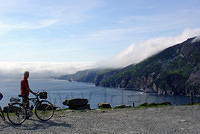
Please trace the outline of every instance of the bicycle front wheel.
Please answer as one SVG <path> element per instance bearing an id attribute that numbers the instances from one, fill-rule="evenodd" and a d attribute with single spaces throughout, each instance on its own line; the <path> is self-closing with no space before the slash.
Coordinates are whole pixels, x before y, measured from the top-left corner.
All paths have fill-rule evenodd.
<path id="1" fill-rule="evenodd" d="M 11 104 L 8 108 L 7 113 L 7 117 L 10 122 L 15 125 L 21 125 L 26 119 L 26 110 L 24 106 L 20 103 L 15 103 Z"/>
<path id="2" fill-rule="evenodd" d="M 41 100 L 43 101 L 39 101 L 36 105 L 35 110 L 35 114 L 37 118 L 43 121 L 46 121 L 52 118 L 54 114 L 54 110 L 53 106 L 50 102 L 46 100 Z"/>

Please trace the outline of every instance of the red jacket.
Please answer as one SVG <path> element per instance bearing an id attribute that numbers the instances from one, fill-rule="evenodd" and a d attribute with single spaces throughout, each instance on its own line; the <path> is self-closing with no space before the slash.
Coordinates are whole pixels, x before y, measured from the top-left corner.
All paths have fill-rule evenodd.
<path id="1" fill-rule="evenodd" d="M 28 97 L 29 95 L 29 89 L 28 91 L 29 87 L 28 80 L 24 78 L 22 78 L 21 83 L 21 87 L 20 92 L 21 90 L 21 95 L 25 96 L 23 97 Z"/>

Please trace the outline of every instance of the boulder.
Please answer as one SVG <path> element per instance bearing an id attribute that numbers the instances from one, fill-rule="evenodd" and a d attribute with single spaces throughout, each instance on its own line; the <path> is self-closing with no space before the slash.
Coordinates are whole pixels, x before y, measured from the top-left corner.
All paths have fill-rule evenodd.
<path id="1" fill-rule="evenodd" d="M 88 105 L 78 106 L 69 106 L 69 109 L 78 110 L 90 109 L 88 110 L 92 109 L 90 108 L 90 104 L 86 104 Z"/>
<path id="2" fill-rule="evenodd" d="M 79 110 L 90 109 L 90 105 L 88 103 L 88 99 L 74 98 L 73 99 L 65 100 L 63 103 L 63 105 L 65 105 L 69 106 L 69 109 Z"/>
<path id="3" fill-rule="evenodd" d="M 110 104 L 108 103 L 98 103 L 98 108 L 112 108 Z"/>
<path id="4" fill-rule="evenodd" d="M 63 103 L 63 105 L 72 106 L 73 107 L 74 106 L 79 107 L 80 106 L 84 106 L 88 104 L 88 99 L 74 98 L 73 99 L 65 100 Z"/>

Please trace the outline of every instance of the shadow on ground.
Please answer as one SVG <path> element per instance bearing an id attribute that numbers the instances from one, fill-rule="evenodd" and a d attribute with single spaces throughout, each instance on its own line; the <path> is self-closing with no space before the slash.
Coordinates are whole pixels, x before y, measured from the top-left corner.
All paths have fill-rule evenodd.
<path id="1" fill-rule="evenodd" d="M 21 125 L 17 126 L 10 123 L 6 121 L 5 120 L 5 124 L 4 125 L 0 125 L 0 132 L 7 128 L 8 127 L 13 127 L 14 129 L 27 130 L 34 130 L 43 129 L 47 129 L 53 126 L 54 127 L 58 127 L 56 126 L 62 127 L 66 127 L 70 128 L 71 126 L 71 125 L 66 123 L 66 122 L 58 120 L 55 120 L 43 121 L 32 119 L 30 119 L 26 121 Z"/>
<path id="2" fill-rule="evenodd" d="M 3 129 L 7 129 L 5 128 L 10 127 L 10 123 L 9 123 L 6 121 L 1 120 L 0 123 L 0 134 L 2 130 L 3 131 L 5 130 Z"/>

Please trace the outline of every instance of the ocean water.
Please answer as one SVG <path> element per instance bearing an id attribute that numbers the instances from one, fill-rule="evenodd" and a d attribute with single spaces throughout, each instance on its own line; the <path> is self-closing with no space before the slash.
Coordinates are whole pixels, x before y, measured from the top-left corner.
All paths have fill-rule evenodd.
<path id="1" fill-rule="evenodd" d="M 32 90 L 36 92 L 39 91 L 47 91 L 48 93 L 48 100 L 52 102 L 53 104 L 62 108 L 66 108 L 68 106 L 63 105 L 62 102 L 67 99 L 74 98 L 87 98 L 89 101 L 90 106 L 91 104 L 91 108 L 97 108 L 97 104 L 100 102 L 107 102 L 114 106 L 122 104 L 131 105 L 135 104 L 135 106 L 136 106 L 145 102 L 151 103 L 153 102 L 157 103 L 166 102 L 170 102 L 174 105 L 180 105 L 187 104 L 190 102 L 190 98 L 185 96 L 160 96 L 152 94 L 136 91 L 119 89 L 115 88 L 111 88 L 97 87 L 93 84 L 89 83 L 73 82 L 69 82 L 64 80 L 46 79 L 29 79 L 29 85 Z M 0 91 L 4 96 L 0 103 L 1 106 L 5 106 L 9 103 L 9 99 L 12 97 L 17 97 L 20 92 L 20 80 L 6 80 L 2 81 L 1 79 L 0 84 Z M 195 97 L 193 101 L 200 102 L 200 98 Z"/>

